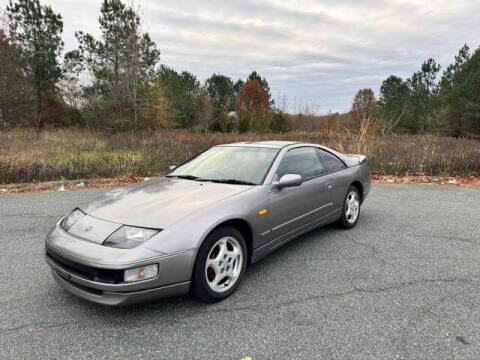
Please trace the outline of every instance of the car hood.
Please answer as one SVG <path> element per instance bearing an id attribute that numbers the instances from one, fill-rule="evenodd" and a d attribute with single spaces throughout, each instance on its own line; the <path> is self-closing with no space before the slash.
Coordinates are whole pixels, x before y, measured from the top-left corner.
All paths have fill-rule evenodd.
<path id="1" fill-rule="evenodd" d="M 112 190 L 83 209 L 87 214 L 104 220 L 127 225 L 163 229 L 184 217 L 196 212 L 206 209 L 209 205 L 248 190 L 252 186 L 205 182 L 163 177 L 148 180 L 142 183 Z"/>

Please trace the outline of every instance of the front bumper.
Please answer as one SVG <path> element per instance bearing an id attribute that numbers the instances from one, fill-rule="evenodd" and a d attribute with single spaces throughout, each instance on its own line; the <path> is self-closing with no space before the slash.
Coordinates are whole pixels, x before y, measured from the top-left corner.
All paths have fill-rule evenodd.
<path id="1" fill-rule="evenodd" d="M 81 239 L 66 232 L 57 225 L 48 235 L 45 244 L 45 258 L 57 283 L 70 292 L 84 299 L 97 303 L 107 305 L 122 305 L 142 301 L 184 294 L 189 291 L 192 271 L 195 255 L 195 250 L 191 249 L 173 254 L 165 254 L 137 248 L 126 250 L 110 248 Z M 155 263 L 159 265 L 159 273 L 156 278 L 128 283 L 123 282 L 123 270 L 134 267 Z"/>
<path id="2" fill-rule="evenodd" d="M 69 292 L 83 299 L 99 304 L 113 306 L 119 306 L 162 298 L 180 295 L 188 293 L 190 288 L 190 281 L 141 291 L 126 292 L 92 291 L 92 289 L 84 287 L 73 281 L 68 280 L 61 276 L 52 268 L 52 273 L 55 280 L 59 285 Z"/>

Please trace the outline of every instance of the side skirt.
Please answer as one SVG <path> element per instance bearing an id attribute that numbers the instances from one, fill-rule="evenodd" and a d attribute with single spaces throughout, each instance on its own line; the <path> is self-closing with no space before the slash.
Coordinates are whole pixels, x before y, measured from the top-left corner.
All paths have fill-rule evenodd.
<path id="1" fill-rule="evenodd" d="M 261 246 L 253 251 L 252 256 L 251 263 L 255 263 L 268 254 L 282 246 L 288 242 L 296 238 L 317 228 L 328 224 L 338 220 L 340 212 L 343 209 L 339 208 L 322 217 L 311 221 L 287 233 L 280 236 Z"/>

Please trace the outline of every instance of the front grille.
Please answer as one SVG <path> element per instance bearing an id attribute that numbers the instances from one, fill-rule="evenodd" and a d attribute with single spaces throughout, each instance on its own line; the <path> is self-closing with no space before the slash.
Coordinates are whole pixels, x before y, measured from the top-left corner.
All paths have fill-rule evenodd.
<path id="1" fill-rule="evenodd" d="M 88 280 L 94 281 L 114 284 L 122 282 L 124 278 L 124 270 L 115 270 L 101 269 L 88 266 L 75 262 L 64 257 L 49 249 L 45 251 L 48 259 L 49 259 L 61 268 L 70 273 Z"/>

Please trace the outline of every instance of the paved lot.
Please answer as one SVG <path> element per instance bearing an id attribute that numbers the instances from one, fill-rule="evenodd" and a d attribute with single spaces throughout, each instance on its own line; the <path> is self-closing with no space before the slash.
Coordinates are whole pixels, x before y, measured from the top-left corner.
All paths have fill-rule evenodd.
<path id="1" fill-rule="evenodd" d="M 98 195 L 102 190 L 0 196 L 0 277 L 0 357 L 5 359 L 52 358 L 73 358 L 241 359 L 247 355 L 255 359 L 374 359 L 419 359 L 480 359 L 480 189 L 413 185 L 376 185 L 364 205 L 358 226 L 349 232 L 330 227 L 316 231 L 288 244 L 259 263 L 250 267 L 239 290 L 226 301 L 208 306 L 190 297 L 174 298 L 155 303 L 124 308 L 106 308 L 85 302 L 66 293 L 55 284 L 43 259 L 43 239 L 53 222 L 76 205 L 87 203 Z"/>

